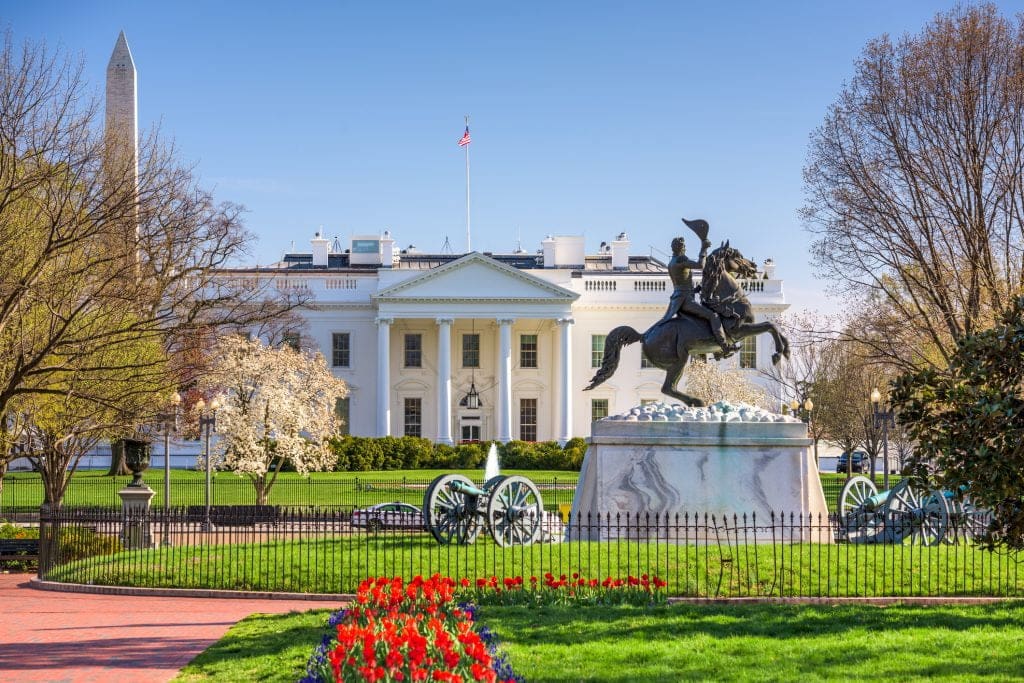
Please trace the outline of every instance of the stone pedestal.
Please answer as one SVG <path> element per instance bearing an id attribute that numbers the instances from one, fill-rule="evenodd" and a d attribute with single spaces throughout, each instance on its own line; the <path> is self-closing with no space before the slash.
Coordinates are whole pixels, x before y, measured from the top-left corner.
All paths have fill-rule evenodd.
<path id="1" fill-rule="evenodd" d="M 682 542 L 714 540 L 736 542 L 776 540 L 829 542 L 827 507 L 803 422 L 750 409 L 697 411 L 661 404 L 634 410 L 632 414 L 595 422 L 574 498 L 568 540 L 600 540 L 614 538 L 654 538 Z"/>
<path id="2" fill-rule="evenodd" d="M 123 503 L 122 512 L 123 527 L 121 534 L 121 539 L 125 549 L 135 549 L 153 547 L 149 517 L 150 503 L 155 493 L 149 486 L 142 486 L 128 486 L 117 492 Z"/>

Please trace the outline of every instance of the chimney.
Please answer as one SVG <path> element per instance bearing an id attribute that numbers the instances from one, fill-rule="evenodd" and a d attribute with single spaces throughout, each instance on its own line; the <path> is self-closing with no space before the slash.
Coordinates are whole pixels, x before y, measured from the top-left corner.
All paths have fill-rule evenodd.
<path id="1" fill-rule="evenodd" d="M 772 258 L 768 258 L 763 262 L 763 267 L 764 279 L 775 279 L 775 266 L 774 262 Z"/>
<path id="2" fill-rule="evenodd" d="M 389 230 L 385 230 L 381 238 L 381 265 L 389 269 L 398 259 L 395 247 L 395 241 L 391 236 Z"/>
<path id="3" fill-rule="evenodd" d="M 611 242 L 612 266 L 614 270 L 627 270 L 629 263 L 629 246 L 630 242 L 626 233 L 622 232 Z"/>
<path id="4" fill-rule="evenodd" d="M 548 235 L 542 242 L 543 264 L 543 268 L 555 268 L 555 251 L 556 241 L 552 236 Z"/>
<path id="5" fill-rule="evenodd" d="M 328 257 L 330 241 L 323 237 L 321 228 L 315 235 L 311 241 L 312 247 L 312 263 L 314 267 L 326 267 L 328 264 Z"/>

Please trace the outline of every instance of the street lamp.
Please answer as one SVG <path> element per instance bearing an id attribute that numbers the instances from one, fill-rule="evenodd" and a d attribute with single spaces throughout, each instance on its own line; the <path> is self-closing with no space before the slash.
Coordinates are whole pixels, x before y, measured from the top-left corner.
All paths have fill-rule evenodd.
<path id="1" fill-rule="evenodd" d="M 168 510 L 170 506 L 170 435 L 177 431 L 178 426 L 179 408 L 183 398 L 176 392 L 170 396 L 170 408 L 158 414 L 158 419 L 162 427 L 164 439 L 164 509 Z"/>
<path id="2" fill-rule="evenodd" d="M 211 509 L 212 465 L 210 444 L 211 434 L 216 428 L 216 412 L 222 404 L 220 396 L 214 396 L 211 400 L 207 414 L 205 401 L 200 398 L 196 403 L 196 407 L 199 413 L 199 429 L 204 433 L 206 474 L 205 483 L 205 515 L 203 527 L 203 531 L 211 531 L 213 527 L 210 518 Z"/>
<path id="3" fill-rule="evenodd" d="M 881 404 L 881 395 L 878 389 L 874 388 L 871 393 L 870 398 L 873 407 L 874 429 L 882 428 L 883 454 L 883 485 L 884 489 L 889 490 L 889 469 L 888 446 L 888 429 L 890 425 L 895 426 L 894 413 L 891 409 Z"/>

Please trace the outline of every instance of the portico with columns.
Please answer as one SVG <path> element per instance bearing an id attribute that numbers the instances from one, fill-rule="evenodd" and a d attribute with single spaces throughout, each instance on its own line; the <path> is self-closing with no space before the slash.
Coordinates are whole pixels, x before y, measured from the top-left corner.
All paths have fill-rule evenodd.
<path id="1" fill-rule="evenodd" d="M 421 406 L 421 435 L 443 443 L 491 438 L 504 442 L 525 436 L 554 434 L 561 443 L 572 437 L 573 395 L 571 347 L 572 305 L 580 294 L 474 252 L 451 262 L 383 288 L 371 297 L 377 309 L 377 436 L 407 434 L 402 422 L 410 406 Z M 478 405 L 466 400 L 472 390 L 478 394 Z M 418 338 L 408 342 L 408 334 Z"/>

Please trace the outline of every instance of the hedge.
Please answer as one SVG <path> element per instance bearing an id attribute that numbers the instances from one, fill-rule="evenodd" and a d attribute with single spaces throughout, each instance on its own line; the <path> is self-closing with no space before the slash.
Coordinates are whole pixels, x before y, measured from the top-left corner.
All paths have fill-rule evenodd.
<path id="1" fill-rule="evenodd" d="M 337 457 L 334 471 L 361 471 L 427 469 L 469 469 L 484 466 L 490 444 L 478 443 L 456 445 L 436 444 L 426 438 L 408 437 L 361 437 L 348 436 L 331 439 L 330 446 Z M 505 444 L 496 443 L 503 468 L 533 470 L 580 470 L 587 445 L 582 438 L 573 438 L 562 447 L 556 441 L 538 442 L 511 441 Z"/>

